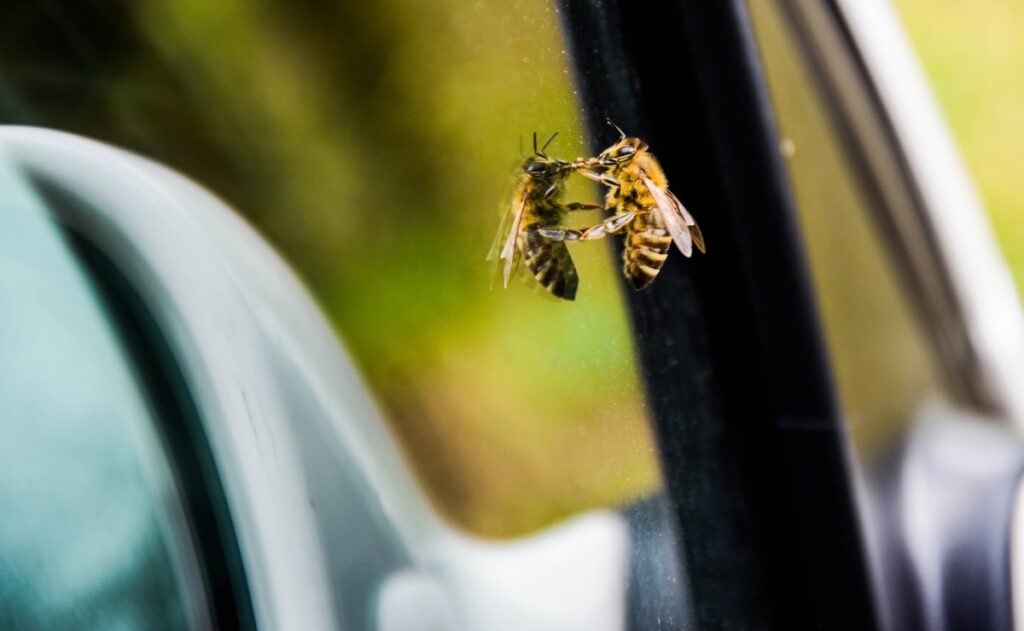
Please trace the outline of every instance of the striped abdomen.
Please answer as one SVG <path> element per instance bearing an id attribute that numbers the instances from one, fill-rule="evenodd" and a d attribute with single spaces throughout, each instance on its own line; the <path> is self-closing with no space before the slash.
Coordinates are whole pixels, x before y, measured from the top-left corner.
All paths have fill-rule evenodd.
<path id="1" fill-rule="evenodd" d="M 645 289 L 656 277 L 664 263 L 672 244 L 672 240 L 667 230 L 661 225 L 655 213 L 640 213 L 627 229 L 624 253 L 624 273 L 635 290 Z"/>
<path id="2" fill-rule="evenodd" d="M 541 286 L 554 295 L 567 300 L 574 300 L 578 285 L 578 275 L 565 242 L 554 242 L 544 238 L 531 229 L 525 232 L 524 262 Z"/>

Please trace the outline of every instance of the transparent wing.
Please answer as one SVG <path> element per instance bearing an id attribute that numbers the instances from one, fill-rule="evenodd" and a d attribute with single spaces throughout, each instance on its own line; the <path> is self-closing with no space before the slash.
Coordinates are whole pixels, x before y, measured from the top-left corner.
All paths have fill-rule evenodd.
<path id="1" fill-rule="evenodd" d="M 675 205 L 687 228 L 694 244 L 701 253 L 706 252 L 704 239 L 701 230 L 690 213 L 686 209 L 678 198 L 670 191 L 664 191 L 671 199 Z"/>
<path id="2" fill-rule="evenodd" d="M 525 208 L 526 202 L 524 198 L 516 210 L 512 218 L 507 237 L 500 254 L 500 260 L 504 261 L 503 272 L 503 277 L 504 287 L 507 288 L 510 279 L 519 261 L 519 250 L 517 244 L 522 216 Z"/>
<path id="3" fill-rule="evenodd" d="M 685 218 L 690 216 L 678 201 L 674 195 L 658 186 L 648 176 L 642 175 L 643 181 L 654 199 L 658 211 L 675 244 L 684 256 L 688 257 L 692 255 L 693 240 Z"/>
<path id="4" fill-rule="evenodd" d="M 706 253 L 706 248 L 703 235 L 699 227 L 695 223 L 689 226 L 689 231 L 694 244 L 702 254 Z"/>
<path id="5" fill-rule="evenodd" d="M 490 248 L 486 257 L 486 261 L 493 262 L 497 261 L 511 222 L 515 214 L 507 210 L 503 213 L 501 222 L 493 240 Z"/>

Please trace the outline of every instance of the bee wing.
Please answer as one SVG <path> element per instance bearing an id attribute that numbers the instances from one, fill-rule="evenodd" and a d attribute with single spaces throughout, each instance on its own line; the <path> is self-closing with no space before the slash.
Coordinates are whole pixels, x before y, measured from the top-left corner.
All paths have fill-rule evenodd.
<path id="1" fill-rule="evenodd" d="M 494 290 L 498 273 L 498 267 L 497 263 L 499 254 L 512 213 L 506 211 L 492 244 L 485 259 L 491 264 L 489 283 L 490 289 Z"/>
<path id="2" fill-rule="evenodd" d="M 503 213 L 501 222 L 493 240 L 485 260 L 490 262 L 494 262 L 498 260 L 501 249 L 511 222 L 515 214 L 507 210 Z"/>
<path id="3" fill-rule="evenodd" d="M 702 254 L 706 252 L 703 235 L 699 227 L 690 213 L 686 209 L 678 198 L 670 191 L 664 191 L 674 203 L 687 227 L 693 243 Z"/>
<path id="4" fill-rule="evenodd" d="M 513 272 L 519 261 L 519 251 L 517 244 L 522 216 L 526 205 L 526 201 L 524 198 L 516 211 L 512 219 L 510 228 L 499 258 L 504 261 L 503 274 L 504 287 L 507 288 L 508 284 Z"/>
<path id="5" fill-rule="evenodd" d="M 706 253 L 705 241 L 702 233 L 699 227 L 696 223 L 693 223 L 688 226 L 690 234 L 694 244 L 702 254 Z"/>
<path id="6" fill-rule="evenodd" d="M 642 175 L 643 181 L 654 199 L 658 211 L 675 244 L 684 256 L 688 257 L 692 255 L 693 238 L 689 229 L 689 222 L 693 222 L 692 218 L 679 201 L 672 193 L 658 186 L 648 176 Z"/>

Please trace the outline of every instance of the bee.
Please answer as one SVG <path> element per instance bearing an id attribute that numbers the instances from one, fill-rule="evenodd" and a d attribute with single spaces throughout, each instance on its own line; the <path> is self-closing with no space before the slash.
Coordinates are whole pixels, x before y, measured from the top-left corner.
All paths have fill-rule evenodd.
<path id="1" fill-rule="evenodd" d="M 579 165 L 548 156 L 544 151 L 557 135 L 556 131 L 539 150 L 537 146 L 537 134 L 533 135 L 534 154 L 528 157 L 522 166 L 511 205 L 499 230 L 489 258 L 493 259 L 500 245 L 499 263 L 502 267 L 504 284 L 506 288 L 521 259 L 542 287 L 558 298 L 574 301 L 579 281 L 577 272 L 565 242 L 579 239 L 582 235 L 581 231 L 563 229 L 560 225 L 566 213 L 570 211 L 602 208 L 598 204 L 575 203 L 563 204 L 558 200 L 567 178 Z"/>
<path id="2" fill-rule="evenodd" d="M 644 289 L 653 282 L 663 265 L 673 242 L 684 256 L 691 257 L 694 245 L 700 252 L 705 253 L 704 238 L 694 219 L 668 187 L 668 182 L 662 168 L 645 143 L 638 138 L 628 137 L 619 127 L 608 121 L 620 134 L 619 140 L 594 158 L 577 160 L 569 165 L 585 176 L 607 186 L 606 209 L 615 211 L 613 215 L 601 223 L 582 232 L 578 240 L 594 240 L 625 230 L 624 273 L 635 290 Z"/>

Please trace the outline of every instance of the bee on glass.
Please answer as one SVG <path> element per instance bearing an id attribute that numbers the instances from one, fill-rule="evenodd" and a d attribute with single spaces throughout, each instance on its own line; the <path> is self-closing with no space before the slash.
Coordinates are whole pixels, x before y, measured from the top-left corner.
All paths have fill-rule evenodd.
<path id="1" fill-rule="evenodd" d="M 540 285 L 553 295 L 566 300 L 574 300 L 579 281 L 576 269 L 565 242 L 580 239 L 580 231 L 566 230 L 560 226 L 567 211 L 602 208 L 597 204 L 576 203 L 562 204 L 559 200 L 566 179 L 579 165 L 545 155 L 546 148 L 557 135 L 557 131 L 538 150 L 536 132 L 533 137 L 534 154 L 527 158 L 518 177 L 512 204 L 499 230 L 490 258 L 499 253 L 498 260 L 502 267 L 504 286 L 508 284 L 519 263 L 521 258 Z"/>
<path id="2" fill-rule="evenodd" d="M 582 232 L 577 238 L 581 240 L 594 240 L 625 230 L 624 273 L 635 290 L 644 289 L 653 282 L 664 263 L 673 242 L 685 257 L 690 257 L 694 246 L 703 253 L 705 249 L 703 235 L 692 216 L 673 193 L 668 190 L 668 182 L 663 170 L 644 142 L 634 137 L 627 137 L 623 131 L 609 121 L 620 134 L 620 139 L 596 157 L 571 163 L 571 167 L 587 177 L 607 185 L 606 207 L 615 213 L 603 222 Z"/>

